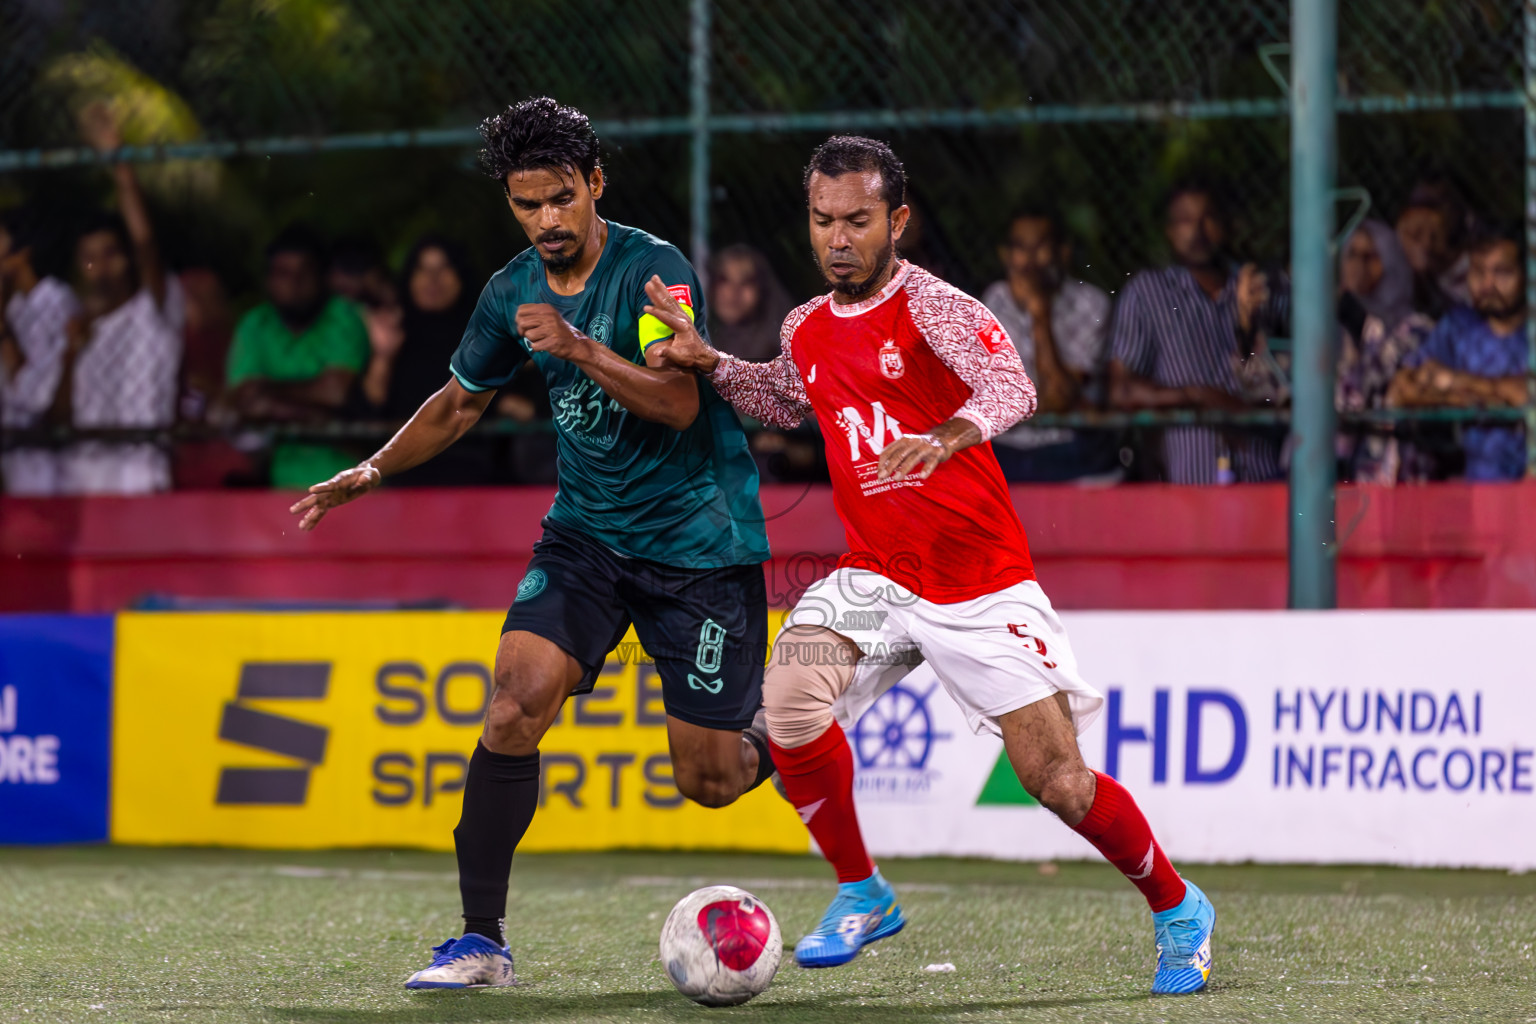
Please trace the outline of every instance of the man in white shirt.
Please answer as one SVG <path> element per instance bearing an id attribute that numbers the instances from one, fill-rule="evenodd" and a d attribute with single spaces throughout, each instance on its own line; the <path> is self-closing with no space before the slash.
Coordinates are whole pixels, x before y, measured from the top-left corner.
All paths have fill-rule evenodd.
<path id="1" fill-rule="evenodd" d="M 102 217 L 87 227 L 76 243 L 76 263 L 82 286 L 83 316 L 70 322 L 54 416 L 81 430 L 112 428 L 165 428 L 174 423 L 177 377 L 182 351 L 184 307 L 178 281 L 164 271 L 138 181 L 129 164 L 117 163 L 112 166 L 122 218 Z M 165 450 L 151 441 L 126 442 L 83 440 L 68 447 L 60 459 L 60 490 L 70 494 L 142 494 L 171 488 L 170 460 Z M 115 122 L 103 106 L 88 108 L 82 122 L 88 142 L 101 152 L 113 152 L 122 145 Z"/>
<path id="2" fill-rule="evenodd" d="M 1058 217 L 1046 211 L 1024 210 L 1010 220 L 1007 237 L 997 251 L 1007 275 L 987 288 L 981 299 L 1011 336 L 1030 378 L 1036 383 L 1040 412 L 1064 412 L 1090 405 L 1101 374 L 1111 318 L 1111 299 L 1100 289 L 1068 276 L 1071 248 Z M 992 440 L 993 448 L 1006 477 L 1012 481 L 1053 482 L 1111 473 L 1119 470 L 1113 447 L 1094 435 L 1066 429 L 1030 426 L 1026 421 Z"/>
<path id="3" fill-rule="evenodd" d="M 55 396 L 61 370 L 68 321 L 79 314 L 80 306 L 69 286 L 57 278 L 38 274 L 39 250 L 47 227 L 36 212 L 22 207 L 0 215 L 0 426 L 7 430 L 24 430 L 42 425 Z M 0 450 L 0 475 L 4 478 L 5 492 L 14 496 L 48 496 L 59 491 L 57 453 L 45 447 L 17 445 Z"/>

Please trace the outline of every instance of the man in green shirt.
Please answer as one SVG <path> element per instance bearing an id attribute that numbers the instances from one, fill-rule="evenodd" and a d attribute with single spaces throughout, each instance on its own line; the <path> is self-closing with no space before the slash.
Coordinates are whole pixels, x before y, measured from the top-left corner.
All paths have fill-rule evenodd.
<path id="1" fill-rule="evenodd" d="M 432 964 L 406 981 L 412 989 L 512 984 L 512 960 L 502 932 L 511 859 L 539 803 L 539 742 L 567 696 L 591 690 L 605 658 L 632 624 L 661 675 L 674 777 L 681 794 L 706 806 L 724 806 L 765 780 L 773 770 L 759 713 L 767 640 L 766 597 L 761 563 L 769 557 L 755 467 L 737 416 L 702 377 L 645 367 L 642 347 L 673 333 L 647 311 L 646 283 L 657 278 L 702 326 L 706 313 L 699 281 L 688 261 L 670 243 L 597 216 L 595 203 L 605 190 L 596 136 L 585 115 L 545 97 L 516 104 L 481 124 L 486 171 L 503 185 L 510 206 L 532 246 L 491 277 L 467 326 L 447 382 L 376 455 L 318 485 L 292 509 L 311 530 L 329 510 L 378 486 L 382 478 L 419 464 L 447 448 L 477 420 L 495 392 L 531 359 L 549 386 L 559 453 L 559 490 L 507 618 L 496 658 L 495 689 L 480 742 L 470 761 L 456 839 L 465 934 L 436 948 Z"/>
<path id="2" fill-rule="evenodd" d="M 227 375 L 236 409 L 247 419 L 264 421 L 323 422 L 334 417 L 345 402 L 354 377 L 365 368 L 370 350 L 365 326 L 352 303 L 328 293 L 324 287 L 326 254 L 318 237 L 306 229 L 295 225 L 282 232 L 267 248 L 266 302 L 247 313 L 236 328 L 228 360 Z M 271 482 L 277 488 L 301 489 L 353 466 L 356 458 L 341 448 L 319 444 L 284 442 L 273 447 Z"/>

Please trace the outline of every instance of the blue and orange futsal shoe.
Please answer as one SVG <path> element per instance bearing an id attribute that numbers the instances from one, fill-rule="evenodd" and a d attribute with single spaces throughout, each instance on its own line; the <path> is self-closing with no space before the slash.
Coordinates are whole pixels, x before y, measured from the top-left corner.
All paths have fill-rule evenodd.
<path id="1" fill-rule="evenodd" d="M 513 959 L 509 950 L 478 934 L 470 933 L 456 939 L 451 938 L 441 945 L 433 948 L 434 958 L 428 967 L 411 975 L 404 985 L 410 989 L 449 989 L 506 986 L 514 984 Z"/>
<path id="2" fill-rule="evenodd" d="M 858 882 L 842 884 L 816 930 L 800 939 L 795 948 L 795 958 L 800 967 L 813 968 L 840 966 L 853 960 L 864 946 L 901 931 L 906 923 L 893 889 L 876 870 L 870 877 Z"/>
<path id="3" fill-rule="evenodd" d="M 1212 967 L 1211 939 L 1216 915 L 1211 902 L 1196 885 L 1186 880 L 1187 891 L 1184 899 L 1178 906 L 1152 915 L 1158 958 L 1152 994 L 1189 994 L 1206 988 Z"/>

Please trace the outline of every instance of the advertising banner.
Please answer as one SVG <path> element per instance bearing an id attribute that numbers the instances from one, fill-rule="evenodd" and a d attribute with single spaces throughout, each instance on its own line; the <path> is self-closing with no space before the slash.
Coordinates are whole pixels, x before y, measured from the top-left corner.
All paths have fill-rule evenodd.
<path id="1" fill-rule="evenodd" d="M 492 666 L 503 613 L 426 612 L 305 614 L 125 614 L 118 617 L 112 835 L 115 842 L 296 848 L 394 846 L 451 850 L 467 767 L 492 690 Z M 809 841 L 793 810 L 766 785 L 726 809 L 710 810 L 684 801 L 673 784 L 659 678 L 631 633 L 609 661 L 592 694 L 569 700 L 541 746 L 543 773 L 540 809 L 520 849 L 529 851 L 634 848 L 806 851 Z"/>
<path id="2" fill-rule="evenodd" d="M 111 616 L 0 616 L 0 843 L 98 842 L 107 839 L 113 626 Z"/>
<path id="3" fill-rule="evenodd" d="M 1105 708 L 1080 740 L 1089 764 L 1129 786 L 1174 861 L 1351 862 L 1536 869 L 1536 676 L 1527 645 L 1536 631 L 1536 611 L 1435 611 L 1343 613 L 1064 613 L 1062 617 L 1084 677 L 1107 695 Z M 1094 857 L 1092 848 L 1023 793 L 996 738 L 974 736 L 926 666 L 884 696 L 853 729 L 860 816 L 874 852 L 886 855 L 971 855 L 1010 859 Z"/>

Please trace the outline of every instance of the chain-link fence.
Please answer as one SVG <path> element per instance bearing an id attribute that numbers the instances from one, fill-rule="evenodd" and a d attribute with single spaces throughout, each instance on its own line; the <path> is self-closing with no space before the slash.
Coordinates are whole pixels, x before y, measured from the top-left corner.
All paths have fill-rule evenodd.
<path id="1" fill-rule="evenodd" d="M 544 92 L 581 107 L 599 122 L 612 183 L 604 212 L 667 237 L 695 253 L 740 241 L 759 246 L 798 296 L 820 287 L 805 250 L 800 172 L 810 148 L 835 129 L 888 137 L 908 164 L 927 257 L 973 293 L 1001 274 L 996 252 L 1010 209 L 1042 201 L 1062 210 L 1075 244 L 1076 274 L 1113 292 L 1135 271 L 1166 259 L 1159 199 L 1173 181 L 1194 176 L 1221 185 L 1234 216 L 1234 255 L 1277 269 L 1288 262 L 1287 0 L 970 0 L 825 3 L 818 0 L 442 0 L 133 0 L 76 5 L 17 0 L 0 8 L 0 204 L 31 197 L 62 211 L 107 188 L 93 152 L 79 143 L 78 111 L 91 100 L 108 100 L 123 125 L 124 157 L 146 161 L 145 182 L 172 260 L 214 266 L 238 298 L 253 295 L 261 242 L 286 220 L 309 219 L 333 234 L 370 232 L 397 258 L 419 231 L 434 227 L 464 237 L 484 270 L 521 247 L 498 193 L 473 168 L 474 122 L 513 99 Z M 1374 211 L 1393 217 L 1417 184 L 1449 182 L 1472 212 L 1493 220 L 1514 220 L 1524 211 L 1528 162 L 1523 0 L 1349 0 L 1339 8 L 1339 184 L 1365 188 Z"/>

